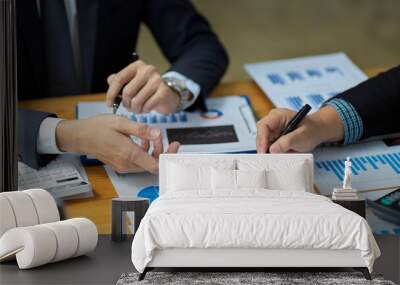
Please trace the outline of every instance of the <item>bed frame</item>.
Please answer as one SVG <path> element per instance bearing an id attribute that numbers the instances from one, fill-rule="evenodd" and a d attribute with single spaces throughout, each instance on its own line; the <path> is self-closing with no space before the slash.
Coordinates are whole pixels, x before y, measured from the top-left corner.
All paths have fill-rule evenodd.
<path id="1" fill-rule="evenodd" d="M 171 248 L 169 249 L 156 250 L 152 260 L 145 269 L 139 276 L 139 280 L 143 280 L 147 272 L 156 268 L 230 268 L 242 271 L 252 268 L 337 268 L 349 267 L 362 272 L 367 281 L 372 279 L 359 250 L 339 250 L 317 249 L 251 249 L 229 248 L 219 249 Z M 251 159 L 256 156 L 253 154 L 222 154 L 218 155 L 212 154 L 178 154 L 170 155 L 161 155 L 160 162 L 160 195 L 164 192 L 168 177 L 166 172 L 168 161 L 186 159 L 192 162 L 206 159 L 211 164 L 215 161 L 221 159 Z M 264 156 L 267 160 L 301 160 L 305 161 L 309 172 L 308 178 L 309 184 L 308 191 L 313 193 L 313 156 L 309 154 L 269 154 Z M 258 159 L 264 155 L 257 155 Z"/>
<path id="2" fill-rule="evenodd" d="M 229 249 L 188 249 L 172 248 L 174 249 L 156 250 L 152 260 L 143 272 L 139 276 L 139 280 L 143 280 L 147 272 L 157 268 L 235 268 L 239 271 L 246 271 L 246 269 L 263 268 L 329 268 L 348 267 L 362 272 L 367 281 L 372 279 L 359 250 L 330 250 L 308 249 L 239 249 L 235 248 Z"/>

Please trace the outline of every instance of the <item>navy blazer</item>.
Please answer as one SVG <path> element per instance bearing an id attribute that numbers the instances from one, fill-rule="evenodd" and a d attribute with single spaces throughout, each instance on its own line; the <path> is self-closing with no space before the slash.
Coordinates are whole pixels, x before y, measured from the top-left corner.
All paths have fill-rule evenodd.
<path id="1" fill-rule="evenodd" d="M 400 102 L 400 66 L 397 66 L 370 79 L 365 81 L 358 85 L 336 96 L 351 103 L 361 117 L 363 125 L 363 133 L 362 138 L 367 138 L 395 134 L 400 134 L 399 114 Z"/>
<path id="2" fill-rule="evenodd" d="M 109 75 L 122 69 L 129 64 L 131 54 L 135 49 L 139 30 L 141 23 L 146 24 L 153 34 L 163 53 L 171 64 L 171 70 L 181 73 L 199 84 L 201 88 L 201 93 L 196 103 L 198 107 L 204 107 L 204 99 L 216 85 L 226 70 L 228 59 L 226 52 L 205 18 L 200 15 L 189 1 L 180 0 L 77 0 L 80 44 L 83 70 L 85 77 L 89 79 L 89 93 L 105 92 L 108 86 L 106 80 Z M 46 87 L 46 57 L 44 46 L 41 22 L 36 5 L 36 0 L 17 0 L 18 89 L 19 100 L 53 96 L 58 94 L 49 94 Z M 31 115 L 34 114 L 20 109 L 18 131 L 23 133 L 19 137 L 35 136 L 28 140 L 35 143 L 38 130 L 42 120 L 51 114 Z M 27 141 L 19 140 L 19 155 L 21 160 L 33 167 L 37 167 L 47 162 L 36 155 L 36 143 L 27 146 Z"/>

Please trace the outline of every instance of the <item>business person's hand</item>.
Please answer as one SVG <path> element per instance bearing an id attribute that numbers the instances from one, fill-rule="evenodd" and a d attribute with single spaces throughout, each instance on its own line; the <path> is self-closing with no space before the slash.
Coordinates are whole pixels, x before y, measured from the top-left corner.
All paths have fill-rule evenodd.
<path id="1" fill-rule="evenodd" d="M 323 142 L 334 142 L 343 140 L 344 134 L 343 126 L 337 111 L 332 107 L 326 106 L 313 114 L 305 117 L 296 129 L 292 132 L 279 138 L 281 133 L 291 119 L 295 116 L 296 112 L 282 108 L 272 109 L 267 116 L 257 122 L 257 132 L 256 145 L 258 153 L 265 153 L 268 151 L 272 153 L 299 152 L 306 152 L 310 151 Z"/>
<path id="2" fill-rule="evenodd" d="M 180 99 L 178 95 L 169 87 L 165 84 L 160 74 L 154 66 L 147 64 L 141 60 L 139 60 L 132 63 L 116 74 L 111 74 L 107 80 L 109 87 L 107 93 L 106 102 L 109 107 L 111 107 L 117 95 L 122 93 L 122 103 L 127 109 L 136 113 L 146 113 L 154 110 L 163 114 L 169 114 L 175 112 L 178 106 Z"/>
<path id="3" fill-rule="evenodd" d="M 162 137 L 160 129 L 152 127 L 148 125 L 133 122 L 126 118 L 121 116 L 111 115 L 101 115 L 95 117 L 79 120 L 66 120 L 59 123 L 56 129 L 56 141 L 60 150 L 64 151 L 82 153 L 92 155 L 106 164 L 110 165 L 113 169 L 119 172 L 139 172 L 145 170 L 155 174 L 158 170 L 158 159 L 160 154 L 163 153 Z M 174 142 L 169 145 L 167 153 L 177 153 L 180 143 Z M 130 136 L 134 136 L 141 139 L 141 145 L 137 145 L 131 140 Z M 152 155 L 148 154 L 149 145 L 151 140 L 154 149 Z"/>

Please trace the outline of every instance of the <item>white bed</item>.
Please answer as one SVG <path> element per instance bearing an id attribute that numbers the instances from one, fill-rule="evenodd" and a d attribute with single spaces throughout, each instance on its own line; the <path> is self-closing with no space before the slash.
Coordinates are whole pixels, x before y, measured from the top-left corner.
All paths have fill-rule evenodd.
<path id="1" fill-rule="evenodd" d="M 381 254 L 366 220 L 356 214 L 332 202 L 325 197 L 311 193 L 313 189 L 313 159 L 311 154 L 258 155 L 246 154 L 209 155 L 205 154 L 176 154 L 174 155 L 162 155 L 160 161 L 160 197 L 152 204 L 141 223 L 135 235 L 132 246 L 132 261 L 137 270 L 142 273 L 139 279 L 143 279 L 147 270 L 157 267 L 286 267 L 353 267 L 362 270 L 366 278 L 370 278 L 374 260 Z M 265 169 L 266 184 L 263 188 L 253 187 L 262 176 L 258 170 Z M 236 173 L 234 189 L 229 187 L 229 180 L 224 173 Z M 195 171 L 197 166 L 197 171 L 194 175 L 189 171 Z M 210 175 L 210 165 L 214 171 Z M 246 172 L 251 179 L 246 180 Z M 208 180 L 213 180 L 212 186 Z"/>

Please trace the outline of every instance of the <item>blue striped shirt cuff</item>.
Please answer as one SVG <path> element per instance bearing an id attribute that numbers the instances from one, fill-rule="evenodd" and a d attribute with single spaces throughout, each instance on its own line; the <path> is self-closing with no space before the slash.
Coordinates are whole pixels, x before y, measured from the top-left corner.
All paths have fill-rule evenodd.
<path id="1" fill-rule="evenodd" d="M 363 124 L 360 116 L 353 106 L 353 105 L 346 101 L 338 98 L 334 98 L 325 104 L 333 107 L 337 112 L 343 124 L 344 128 L 344 139 L 343 144 L 350 144 L 360 140 L 363 134 Z"/>

